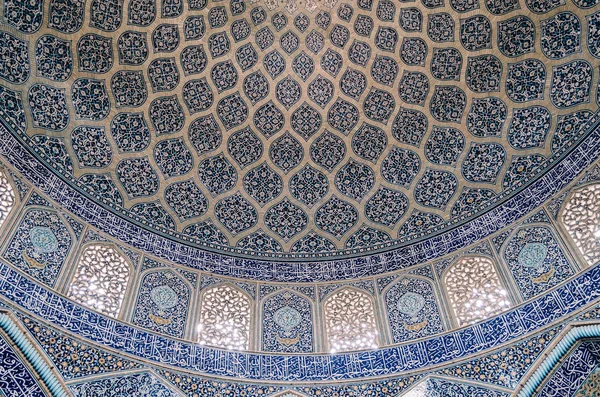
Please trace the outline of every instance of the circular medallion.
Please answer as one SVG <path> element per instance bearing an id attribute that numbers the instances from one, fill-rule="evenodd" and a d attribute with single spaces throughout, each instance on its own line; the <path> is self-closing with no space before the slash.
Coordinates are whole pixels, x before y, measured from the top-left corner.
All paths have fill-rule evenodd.
<path id="1" fill-rule="evenodd" d="M 289 306 L 284 306 L 276 311 L 274 315 L 274 322 L 286 331 L 290 331 L 301 323 L 302 318 L 301 314 L 295 309 Z"/>
<path id="2" fill-rule="evenodd" d="M 164 285 L 153 288 L 150 293 L 151 298 L 154 303 L 158 306 L 160 310 L 166 310 L 172 308 L 177 305 L 178 301 L 178 297 L 175 291 L 169 286 Z"/>
<path id="3" fill-rule="evenodd" d="M 547 246 L 541 243 L 527 243 L 521 250 L 518 255 L 519 263 L 528 268 L 536 268 L 540 267 L 543 263 L 547 255 L 548 250 Z"/>
<path id="4" fill-rule="evenodd" d="M 406 292 L 403 296 L 399 298 L 397 305 L 399 311 L 404 314 L 411 316 L 415 316 L 418 312 L 422 310 L 425 304 L 425 298 L 421 295 L 416 293 L 410 292 Z"/>
<path id="5" fill-rule="evenodd" d="M 58 241 L 54 233 L 50 228 L 38 226 L 33 228 L 29 232 L 29 238 L 34 249 L 38 253 L 52 253 L 58 249 Z"/>

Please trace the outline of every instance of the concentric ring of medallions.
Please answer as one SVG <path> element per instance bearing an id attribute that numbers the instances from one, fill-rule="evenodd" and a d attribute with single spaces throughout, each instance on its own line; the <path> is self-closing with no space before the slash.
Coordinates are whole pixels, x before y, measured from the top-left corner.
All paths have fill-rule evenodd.
<path id="1" fill-rule="evenodd" d="M 442 225 L 481 213 L 496 196 L 526 182 L 540 164 L 578 138 L 587 119 L 597 110 L 600 45 L 600 6 L 592 0 L 569 0 L 565 2 L 428 0 L 401 4 L 390 0 L 326 1 L 231 1 L 215 3 L 204 0 L 99 0 L 66 2 L 54 0 L 32 4 L 16 0 L 5 0 L 3 14 L 7 23 L 0 31 L 0 99 L 10 115 L 25 112 L 23 130 L 30 145 L 50 162 L 56 171 L 76 178 L 102 203 L 160 232 L 175 235 L 212 250 L 242 255 L 283 258 L 333 257 L 390 248 L 444 229 Z"/>

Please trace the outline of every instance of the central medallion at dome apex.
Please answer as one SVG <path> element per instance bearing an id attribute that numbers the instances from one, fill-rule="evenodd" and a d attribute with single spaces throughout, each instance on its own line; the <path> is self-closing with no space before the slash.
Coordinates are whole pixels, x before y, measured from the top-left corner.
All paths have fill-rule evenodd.
<path id="1" fill-rule="evenodd" d="M 295 259 L 352 255 L 394 247 L 444 229 L 444 225 L 483 212 L 493 198 L 527 181 L 541 164 L 551 165 L 555 155 L 578 139 L 588 118 L 597 110 L 600 45 L 600 12 L 589 2 L 578 0 L 567 10 L 558 2 L 478 1 L 449 0 L 402 3 L 389 0 L 325 1 L 283 1 L 131 0 L 49 1 L 42 7 L 18 0 L 4 0 L 5 25 L 0 31 L 0 47 L 12 61 L 0 66 L 0 102 L 16 104 L 4 113 L 20 121 L 12 126 L 57 172 L 75 178 L 98 202 L 153 229 L 219 252 L 238 255 Z M 532 249 L 522 257 L 529 263 L 540 255 Z"/>

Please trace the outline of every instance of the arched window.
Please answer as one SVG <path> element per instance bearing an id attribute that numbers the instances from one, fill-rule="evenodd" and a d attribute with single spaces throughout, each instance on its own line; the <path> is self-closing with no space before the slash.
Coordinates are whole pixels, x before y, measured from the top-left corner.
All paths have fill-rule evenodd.
<path id="1" fill-rule="evenodd" d="M 492 260 L 484 257 L 465 257 L 454 263 L 447 271 L 445 277 L 445 286 L 454 311 L 460 325 L 473 323 L 500 313 L 511 306 L 507 296 L 507 292 L 503 287 Z"/>
<path id="2" fill-rule="evenodd" d="M 251 307 L 250 298 L 246 295 L 232 286 L 226 284 L 224 285 L 219 285 L 209 289 L 204 293 L 198 328 L 199 336 L 199 343 L 203 345 L 208 345 L 236 350 L 248 350 L 250 331 Z"/>
<path id="3" fill-rule="evenodd" d="M 324 307 L 327 337 L 330 351 L 334 353 L 342 351 L 346 351 L 366 349 L 373 349 L 378 347 L 377 341 L 378 335 L 374 313 L 373 304 L 369 296 L 365 293 L 353 289 L 345 288 L 333 294 L 325 301 Z"/>
<path id="4" fill-rule="evenodd" d="M 590 266 L 600 261 L 600 184 L 595 184 L 576 190 L 566 204 L 562 213 L 562 222 L 573 240 Z"/>
<path id="5" fill-rule="evenodd" d="M 124 258 L 112 246 L 98 245 L 88 245 L 80 255 L 75 275 L 69 287 L 68 296 L 89 307 L 112 317 L 117 317 L 120 310 L 130 276 L 130 267 Z"/>
<path id="6" fill-rule="evenodd" d="M 0 227 L 5 222 L 9 214 L 15 203 L 15 194 L 11 184 L 8 179 L 2 171 L 0 171 Z"/>
<path id="7" fill-rule="evenodd" d="M 280 394 L 273 396 L 274 397 L 306 397 L 303 395 L 295 392 L 289 391 L 287 391 Z"/>
<path id="8" fill-rule="evenodd" d="M 428 381 L 426 380 L 420 382 L 407 393 L 402 396 L 404 397 L 425 397 L 428 390 Z"/>

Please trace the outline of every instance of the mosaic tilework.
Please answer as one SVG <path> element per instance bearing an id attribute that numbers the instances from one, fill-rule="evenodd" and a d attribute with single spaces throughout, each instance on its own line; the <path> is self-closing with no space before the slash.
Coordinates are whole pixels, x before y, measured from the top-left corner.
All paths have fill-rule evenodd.
<path id="1" fill-rule="evenodd" d="M 504 387 L 513 388 L 517 387 L 525 375 L 532 366 L 537 358 L 541 356 L 544 351 L 560 332 L 561 328 L 560 326 L 515 344 L 510 347 L 476 359 L 454 366 L 445 369 L 439 373 L 447 376 L 480 382 L 484 382 L 493 384 Z"/>
<path id="2" fill-rule="evenodd" d="M 392 338 L 395 343 L 419 338 L 441 332 L 444 328 L 442 324 L 441 314 L 437 302 L 436 302 L 432 284 L 425 280 L 414 278 L 402 278 L 388 289 L 384 295 L 389 323 L 392 333 Z"/>
<path id="3" fill-rule="evenodd" d="M 290 291 L 287 290 L 271 296 L 265 299 L 262 304 L 262 350 L 277 352 L 305 353 L 314 351 L 313 322 L 312 306 L 307 299 Z"/>
<path id="4" fill-rule="evenodd" d="M 291 390 L 284 390 L 279 386 L 256 385 L 251 383 L 216 381 L 194 375 L 175 372 L 159 368 L 152 368 L 155 374 L 159 375 L 167 388 L 169 384 L 187 395 L 196 396 L 215 396 L 220 392 L 235 394 L 285 396 L 334 396 L 338 395 L 359 396 L 377 396 L 407 392 L 406 396 L 412 396 L 417 391 L 439 394 L 424 394 L 438 397 L 463 395 L 490 396 L 498 392 L 488 387 L 492 385 L 503 386 L 512 389 L 545 349 L 560 332 L 564 325 L 560 325 L 545 332 L 531 337 L 509 347 L 492 353 L 477 359 L 454 366 L 435 373 L 425 374 L 426 380 L 418 376 L 395 378 L 379 381 L 331 385 L 299 385 Z M 110 374 L 111 378 L 124 378 L 119 372 L 133 364 L 137 374 L 148 372 L 137 363 L 83 344 L 49 327 L 40 324 L 27 316 L 17 313 L 17 317 L 21 319 L 44 350 L 48 353 L 55 364 L 67 360 L 68 364 L 61 368 L 61 373 L 68 379 L 75 379 L 78 385 L 94 383 L 88 379 L 82 379 L 78 364 L 83 368 L 90 364 L 97 365 L 89 370 L 107 374 L 106 370 L 114 370 Z M 597 347 L 595 342 L 582 342 L 567 357 L 566 362 L 549 376 L 549 385 L 559 386 L 549 390 L 574 390 L 583 383 L 582 389 L 589 385 L 585 382 L 594 382 L 593 362 L 597 357 Z M 143 391 L 145 382 L 137 382 L 131 378 L 127 385 L 141 383 Z M 471 384 L 462 383 L 462 380 L 470 380 Z M 586 378 L 591 371 L 590 378 Z"/>
<path id="5" fill-rule="evenodd" d="M 421 378 L 417 376 L 411 376 L 398 379 L 393 379 L 384 381 L 358 384 L 340 385 L 334 385 L 311 387 L 303 387 L 296 389 L 303 395 L 312 396 L 330 396 L 341 395 L 351 397 L 386 395 L 393 395 L 405 391 L 415 384 Z"/>
<path id="6" fill-rule="evenodd" d="M 465 396 L 488 397 L 506 397 L 510 395 L 505 392 L 494 390 L 479 386 L 463 383 L 449 381 L 445 379 L 430 378 L 419 384 L 408 393 L 406 395 L 407 397 L 420 396 L 432 397 L 436 396 L 453 397 Z"/>
<path id="7" fill-rule="evenodd" d="M 37 31 L 41 27 L 43 16 L 43 3 L 29 3 L 10 0 L 4 3 L 4 14 L 7 15 L 7 22 L 21 32 L 26 33 L 32 33 Z"/>
<path id="8" fill-rule="evenodd" d="M 1 370 L 2 376 L 0 379 L 0 394 L 4 397 L 18 397 L 22 396 L 41 397 L 46 397 L 47 394 L 38 382 L 38 376 L 24 358 L 15 350 L 14 343 L 4 333 L 0 333 L 0 363 L 2 363 Z"/>
<path id="9" fill-rule="evenodd" d="M 262 299 L 267 295 L 284 288 L 293 290 L 299 292 L 314 301 L 316 298 L 316 287 L 312 285 L 289 285 L 265 284 L 259 284 L 259 298 Z"/>
<path id="10" fill-rule="evenodd" d="M 596 370 L 596 371 L 592 373 L 586 378 L 584 382 L 574 396 L 577 397 L 583 397 L 591 394 L 598 391 L 598 387 L 597 386 L 600 375 L 600 371 Z"/>
<path id="11" fill-rule="evenodd" d="M 31 188 L 22 178 L 18 176 L 13 172 L 9 170 L 8 169 L 8 174 L 13 182 L 16 188 L 18 196 L 22 201 Z"/>
<path id="12" fill-rule="evenodd" d="M 271 386 L 221 382 L 194 376 L 186 376 L 181 373 L 158 369 L 157 372 L 174 386 L 186 395 L 193 396 L 219 397 L 226 393 L 233 395 L 241 395 L 245 394 L 249 396 L 256 395 L 271 395 L 282 389 L 280 386 Z"/>
<path id="13" fill-rule="evenodd" d="M 596 376 L 594 372 L 600 364 L 600 347 L 597 342 L 581 342 L 558 366 L 548 378 L 536 396 L 544 397 L 549 396 L 566 395 L 580 397 L 586 389 L 584 383 L 589 376 L 593 378 Z M 596 388 L 595 392 L 599 391 Z"/>
<path id="14" fill-rule="evenodd" d="M 117 196 L 154 202 L 164 199 L 166 185 L 192 180 L 206 195 L 206 211 L 196 212 L 168 206 L 173 223 L 146 218 L 147 226 L 188 240 L 186 221 L 211 222 L 225 238 L 207 240 L 201 233 L 193 236 L 196 245 L 245 256 L 291 258 L 342 257 L 402 244 L 397 241 L 432 233 L 425 225 L 378 222 L 382 238 L 357 238 L 357 230 L 374 219 L 360 209 L 364 199 L 394 183 L 418 193 L 409 199 L 404 214 L 432 207 L 451 220 L 458 195 L 472 181 L 488 191 L 507 190 L 528 180 L 548 155 L 544 148 L 552 136 L 553 150 L 573 143 L 579 135 L 566 133 L 564 118 L 585 103 L 595 112 L 594 89 L 598 3 L 575 0 L 551 1 L 484 1 L 426 1 L 400 6 L 388 1 L 359 0 L 354 5 L 336 1 L 276 2 L 215 4 L 193 0 L 187 8 L 181 0 L 92 1 L 87 12 L 85 1 L 49 0 L 48 8 L 11 0 L 1 10 L 8 25 L 0 34 L 0 76 L 5 96 L 21 94 L 16 108 L 2 113 L 22 122 L 20 105 L 31 121 L 27 135 L 54 134 L 38 144 L 43 157 L 53 157 L 57 171 L 71 173 L 83 183 L 93 184 L 76 167 L 102 168 L 105 180 L 119 181 L 109 195 L 91 189 L 97 200 L 113 197 L 111 208 L 123 215 L 135 215 L 134 204 Z M 276 203 L 291 195 L 311 226 L 292 234 L 270 234 L 266 213 L 250 209 Z M 216 214 L 221 193 L 231 190 L 237 181 L 248 181 L 239 192 L 250 205 L 236 199 L 235 208 L 253 221 L 244 223 Z M 328 179 L 314 200 L 307 199 L 293 178 L 305 167 L 314 167 Z M 347 209 L 336 217 L 349 226 L 333 230 L 318 212 L 334 193 L 344 197 Z M 394 177 L 402 154 L 396 151 L 424 144 L 424 149 L 409 152 L 423 154 Z M 236 172 L 227 167 L 206 169 L 208 157 L 221 156 Z M 482 193 L 470 212 L 479 212 L 496 198 Z M 179 201 L 191 203 L 197 194 L 187 189 Z M 259 171 L 269 181 L 257 186 Z M 317 236 L 323 244 L 304 244 Z M 438 188 L 443 184 L 450 186 L 447 193 Z M 77 32 L 77 39 L 62 38 Z M 171 20 L 181 18 L 181 27 Z M 493 136 L 494 143 L 481 140 Z"/>
<path id="15" fill-rule="evenodd" d="M 150 397 L 154 396 L 169 397 L 178 397 L 178 394 L 173 391 L 154 375 L 150 373 L 137 373 L 139 374 L 126 375 L 95 380 L 73 384 L 70 387 L 74 395 L 78 397 L 104 396 L 111 397 L 118 397 L 126 395 L 136 395 L 142 397 Z"/>
<path id="16" fill-rule="evenodd" d="M 318 286 L 318 292 L 319 300 L 322 301 L 328 296 L 335 291 L 341 288 L 349 286 L 367 291 L 368 292 L 373 295 L 375 294 L 373 281 L 367 280 L 359 280 L 361 281 L 347 282 L 349 283 L 331 284 L 322 286 Z"/>
<path id="17" fill-rule="evenodd" d="M 519 228 L 504 247 L 503 256 L 523 297 L 528 299 L 559 283 L 575 273 L 568 261 L 550 229 L 540 226 Z"/>
<path id="18" fill-rule="evenodd" d="M 88 376 L 142 368 L 140 364 L 135 362 L 102 350 L 87 344 L 75 341 L 38 321 L 26 316 L 20 315 L 20 319 L 27 329 L 36 340 L 47 354 L 51 357 L 57 369 L 65 380 L 75 379 Z"/>
<path id="19" fill-rule="evenodd" d="M 256 284 L 252 283 L 244 282 L 237 280 L 230 280 L 211 276 L 205 275 L 200 276 L 200 290 L 203 290 L 211 286 L 227 282 L 232 284 L 236 286 L 245 292 L 254 299 L 256 298 Z"/>
<path id="20" fill-rule="evenodd" d="M 439 363 L 444 363 L 463 355 L 489 348 L 513 339 L 515 335 L 520 335 L 556 321 L 566 314 L 598 298 L 598 292 L 594 288 L 600 269 L 591 268 L 551 293 L 509 312 L 498 318 L 442 336 L 432 337 L 406 345 L 369 352 L 328 356 L 317 356 L 326 367 L 327 375 L 312 367 L 314 359 L 307 361 L 301 356 L 281 357 L 294 372 L 282 374 L 287 379 L 329 379 L 332 371 L 346 380 L 369 373 L 390 374 L 406 369 Z M 195 370 L 226 375 L 239 376 L 238 370 L 216 370 L 210 365 L 215 362 L 213 354 L 223 355 L 223 359 L 230 360 L 234 355 L 236 360 L 266 360 L 266 356 L 238 353 L 201 348 L 194 344 L 177 341 L 120 324 L 76 306 L 24 278 L 14 271 L 4 266 L 0 286 L 1 295 L 10 300 L 18 299 L 25 293 L 30 298 L 20 301 L 24 308 L 67 330 L 76 330 L 83 337 L 100 343 L 108 347 L 117 347 L 124 352 L 134 352 L 137 356 Z M 274 379 L 279 376 L 271 372 L 272 364 L 270 355 L 268 361 L 261 362 L 260 379 Z M 175 358 L 166 353 L 174 349 L 182 353 Z M 353 364 L 338 366 L 334 363 L 342 359 Z M 245 377 L 253 378 L 255 373 L 246 368 Z M 477 335 L 490 335 L 491 331 L 495 337 L 479 339 Z M 211 359 L 203 355 L 203 351 L 211 353 Z M 394 369 L 386 368 L 387 363 L 393 363 Z M 460 346 L 452 345 L 458 340 L 463 341 Z M 144 349 L 134 348 L 136 344 Z M 418 352 L 416 357 L 410 352 Z M 344 372 L 353 368 L 351 373 Z"/>
<path id="21" fill-rule="evenodd" d="M 37 208 L 28 210 L 23 217 L 3 256 L 13 264 L 38 280 L 50 286 L 54 285 L 73 243 L 73 238 L 64 222 L 55 212 Z"/>
<path id="22" fill-rule="evenodd" d="M 190 300 L 190 289 L 174 272 L 166 270 L 160 270 L 148 273 L 142 279 L 132 319 L 132 323 L 148 329 L 160 332 L 171 336 L 182 337 L 184 333 Z"/>
<path id="23" fill-rule="evenodd" d="M 2 60 L 0 63 L 0 77 L 10 83 L 15 84 L 22 84 L 29 78 L 30 72 L 30 65 L 28 52 L 28 43 L 6 32 L 0 32 L 0 48 L 2 48 Z"/>
<path id="24" fill-rule="evenodd" d="M 582 159 L 587 161 L 585 155 L 577 157 L 581 160 Z M 70 209 L 73 210 L 76 212 L 77 212 L 76 209 L 77 211 L 77 207 L 72 208 Z M 520 201 L 520 203 L 523 203 L 523 201 Z M 69 201 L 65 202 L 68 203 L 68 202 Z M 502 219 L 504 219 L 503 217 Z"/>

